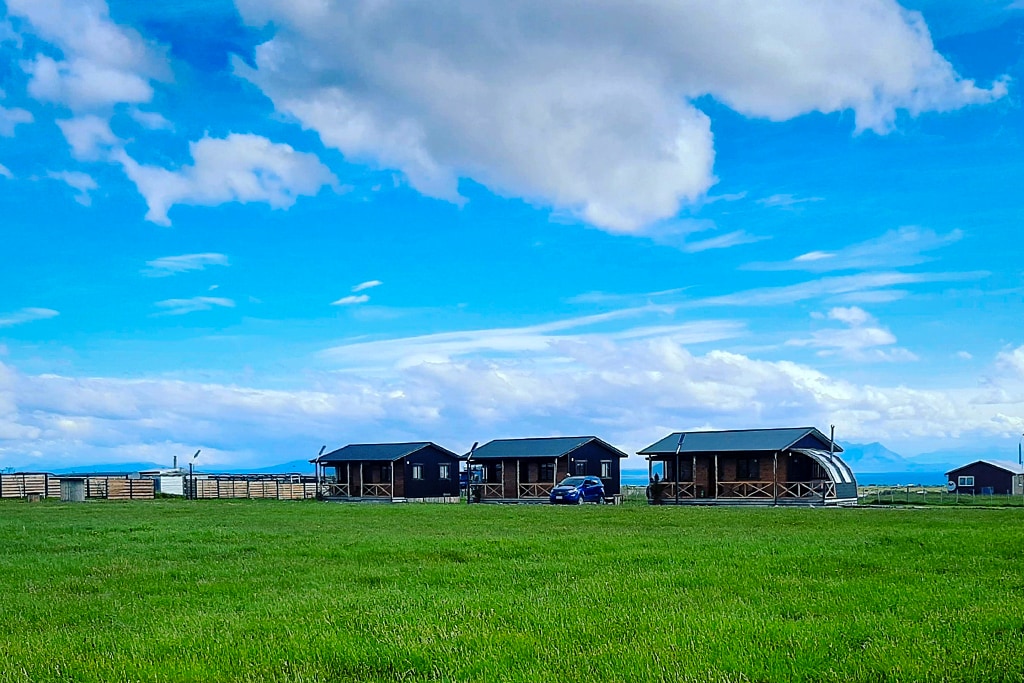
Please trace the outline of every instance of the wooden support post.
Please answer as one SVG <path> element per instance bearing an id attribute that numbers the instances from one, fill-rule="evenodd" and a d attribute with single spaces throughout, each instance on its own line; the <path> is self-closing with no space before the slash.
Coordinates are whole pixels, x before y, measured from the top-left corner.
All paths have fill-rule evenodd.
<path id="1" fill-rule="evenodd" d="M 647 458 L 648 462 L 649 478 L 649 485 L 653 480 L 653 460 L 649 455 Z"/>
<path id="2" fill-rule="evenodd" d="M 390 471 L 391 493 L 391 497 L 392 503 L 395 499 L 395 464 L 393 461 L 390 465 Z M 404 459 L 403 462 L 403 477 L 404 475 Z"/>
<path id="3" fill-rule="evenodd" d="M 362 493 L 364 482 L 363 472 L 364 473 L 363 463 L 364 462 L 360 461 L 359 466 L 360 483 L 359 496 L 357 497 L 362 497 Z"/>
<path id="4" fill-rule="evenodd" d="M 778 479 L 777 475 L 778 461 L 778 452 L 775 452 L 773 458 L 773 492 L 774 504 L 777 505 L 778 501 Z"/>
<path id="5" fill-rule="evenodd" d="M 675 502 L 678 506 L 679 500 L 679 488 L 680 484 L 679 463 L 680 465 L 678 447 L 675 460 Z"/>
<path id="6" fill-rule="evenodd" d="M 520 464 L 521 460 L 517 458 L 516 463 L 516 489 L 517 499 L 521 498 L 520 497 L 521 475 L 520 470 Z"/>
<path id="7" fill-rule="evenodd" d="M 714 457 L 714 497 L 717 501 L 718 498 L 719 479 L 718 456 L 717 452 Z"/>

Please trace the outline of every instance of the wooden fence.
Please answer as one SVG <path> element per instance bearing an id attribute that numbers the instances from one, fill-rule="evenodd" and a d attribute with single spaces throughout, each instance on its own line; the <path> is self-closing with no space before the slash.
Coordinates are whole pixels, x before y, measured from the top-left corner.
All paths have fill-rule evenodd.
<path id="1" fill-rule="evenodd" d="M 101 477 L 85 477 L 85 490 L 86 498 L 117 500 L 150 500 L 155 498 L 154 479 L 133 479 L 125 477 Z M 17 473 L 0 475 L 0 498 L 27 498 L 31 496 L 42 498 L 61 498 L 60 483 L 62 477 L 43 473 Z M 84 477 L 73 477 L 73 479 L 81 479 Z"/>
<path id="2" fill-rule="evenodd" d="M 29 496 L 46 497 L 49 493 L 49 475 L 42 473 L 18 473 L 0 475 L 0 498 L 25 498 Z M 57 481 L 56 496 L 59 497 L 59 481 Z"/>
<path id="3" fill-rule="evenodd" d="M 196 499 L 263 499 L 298 500 L 315 498 L 317 493 L 316 483 L 311 481 L 293 482 L 275 479 L 219 478 L 197 478 L 185 482 L 189 497 Z"/>

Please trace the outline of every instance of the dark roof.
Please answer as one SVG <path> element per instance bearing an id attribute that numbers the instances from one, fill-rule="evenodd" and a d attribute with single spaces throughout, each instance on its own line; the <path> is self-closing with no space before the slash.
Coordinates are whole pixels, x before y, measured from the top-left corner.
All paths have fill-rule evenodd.
<path id="1" fill-rule="evenodd" d="M 975 465 L 983 464 L 1006 471 L 1012 474 L 1024 474 L 1024 467 L 1016 463 L 1005 461 L 982 460 L 978 460 L 951 470 L 946 473 L 948 475 Z"/>
<path id="2" fill-rule="evenodd" d="M 685 435 L 679 453 L 774 451 L 783 451 L 810 435 L 814 436 L 826 450 L 829 445 L 829 438 L 813 427 L 791 428 L 685 432 L 675 432 L 637 453 L 641 455 L 652 455 L 675 454 L 680 435 Z M 842 452 L 842 448 L 835 443 L 835 452 Z"/>
<path id="3" fill-rule="evenodd" d="M 312 462 L 367 461 L 396 461 L 428 447 L 436 448 L 444 453 L 456 458 L 461 458 L 450 451 L 431 442 L 411 442 L 409 443 L 368 444 L 351 444 L 326 454 L 322 455 Z"/>
<path id="4" fill-rule="evenodd" d="M 493 440 L 475 449 L 472 455 L 473 460 L 485 459 L 540 458 L 555 458 L 563 456 L 591 442 L 595 442 L 621 457 L 628 457 L 627 454 L 594 436 L 578 436 L 576 437 L 556 437 L 501 439 Z"/>

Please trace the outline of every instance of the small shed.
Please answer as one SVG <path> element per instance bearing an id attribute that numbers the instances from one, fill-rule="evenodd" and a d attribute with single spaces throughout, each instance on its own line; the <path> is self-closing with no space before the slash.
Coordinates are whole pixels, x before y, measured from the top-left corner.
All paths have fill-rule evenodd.
<path id="1" fill-rule="evenodd" d="M 611 498 L 620 495 L 620 462 L 627 454 L 595 436 L 503 439 L 493 440 L 474 450 L 469 457 L 469 467 L 480 472 L 479 481 L 471 484 L 471 499 L 477 499 L 481 502 L 548 502 L 552 488 L 565 477 L 574 475 L 599 477 L 604 485 L 606 497 Z"/>
<path id="2" fill-rule="evenodd" d="M 184 496 L 185 492 L 184 482 L 187 474 L 187 470 L 180 468 L 160 468 L 162 469 L 144 470 L 139 472 L 139 477 L 143 479 L 153 479 L 156 493 L 165 495 Z"/>
<path id="3" fill-rule="evenodd" d="M 1001 461 L 979 460 L 954 469 L 946 473 L 949 489 L 960 493 L 977 494 L 1024 495 L 1024 467 L 1016 463 Z"/>
<path id="4" fill-rule="evenodd" d="M 63 502 L 84 502 L 86 498 L 86 478 L 62 478 L 60 481 L 60 500 Z"/>
<path id="5" fill-rule="evenodd" d="M 807 505 L 824 506 L 857 504 L 857 486 L 854 473 L 839 455 L 843 449 L 814 427 L 688 432 L 674 432 L 639 452 L 648 459 L 650 472 L 656 462 L 662 462 L 664 477 L 651 485 L 651 503 L 690 505 L 742 504 L 761 505 Z"/>
<path id="6" fill-rule="evenodd" d="M 457 502 L 459 495 L 459 472 L 460 456 L 432 442 L 411 442 L 404 443 L 352 444 L 323 455 L 312 461 L 316 465 L 318 479 L 321 483 L 321 495 L 329 500 L 394 502 L 407 501 Z"/>

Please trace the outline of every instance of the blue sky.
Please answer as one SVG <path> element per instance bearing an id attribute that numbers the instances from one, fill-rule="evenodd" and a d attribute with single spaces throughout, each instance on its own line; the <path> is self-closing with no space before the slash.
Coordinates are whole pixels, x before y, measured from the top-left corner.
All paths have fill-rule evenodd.
<path id="1" fill-rule="evenodd" d="M 941 448 L 1005 448 L 1010 459 L 1024 430 L 1024 251 L 1021 247 L 1023 3 L 938 0 L 838 2 L 675 2 L 521 3 L 258 0 L 137 3 L 126 0 L 6 0 L 0 26 L 0 467 L 169 460 L 202 447 L 208 466 L 255 466 L 301 458 L 351 442 L 431 439 L 457 450 L 495 437 L 594 433 L 632 453 L 672 430 L 835 424 L 841 441 L 883 443 L 909 456 Z"/>

